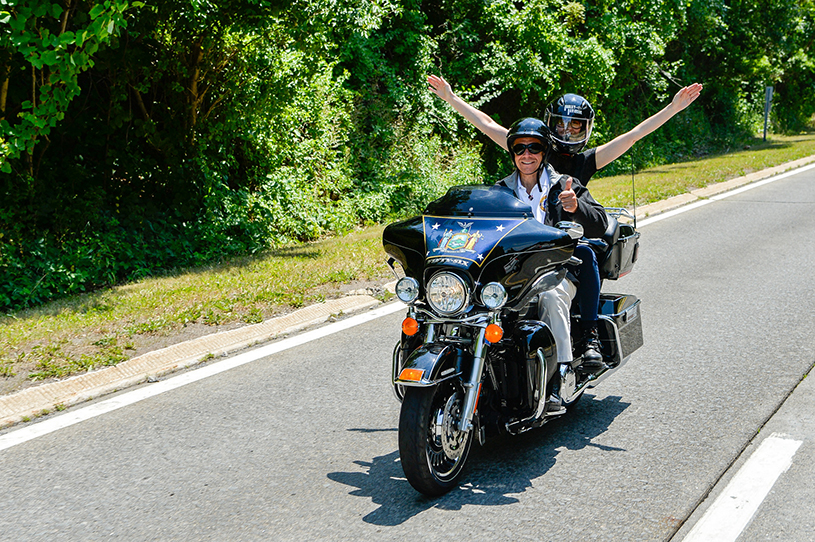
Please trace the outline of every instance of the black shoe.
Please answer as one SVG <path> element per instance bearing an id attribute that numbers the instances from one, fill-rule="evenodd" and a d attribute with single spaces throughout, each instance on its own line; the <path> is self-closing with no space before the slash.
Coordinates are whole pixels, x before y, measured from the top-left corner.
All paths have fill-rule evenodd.
<path id="1" fill-rule="evenodd" d="M 583 351 L 581 355 L 582 359 L 581 367 L 588 369 L 597 369 L 605 367 L 601 351 L 601 345 L 598 332 L 596 327 L 592 327 L 587 332 L 583 341 Z"/>

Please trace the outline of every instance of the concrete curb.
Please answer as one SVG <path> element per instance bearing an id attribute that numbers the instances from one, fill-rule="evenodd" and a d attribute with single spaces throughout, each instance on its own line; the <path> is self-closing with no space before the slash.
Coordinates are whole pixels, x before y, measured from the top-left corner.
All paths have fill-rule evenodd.
<path id="1" fill-rule="evenodd" d="M 636 208 L 636 216 L 638 221 L 662 213 L 670 211 L 688 204 L 720 194 L 760 180 L 772 177 L 790 170 L 796 169 L 815 162 L 815 155 L 813 155 L 770 168 L 754 172 L 744 176 L 717 183 L 663 200 Z"/>
<path id="2" fill-rule="evenodd" d="M 0 428 L 33 418 L 56 409 L 61 409 L 181 369 L 195 365 L 213 357 L 223 356 L 237 351 L 326 321 L 336 315 L 364 311 L 381 303 L 369 295 L 349 295 L 345 297 L 301 309 L 290 314 L 261 323 L 202 337 L 148 353 L 113 366 L 60 381 L 29 388 L 0 398 Z M 637 221 L 683 206 L 815 162 L 815 155 L 719 183 L 637 208 Z M 394 282 L 385 286 L 392 293 Z"/>
<path id="3" fill-rule="evenodd" d="M 83 374 L 63 380 L 25 389 L 9 395 L 0 397 L 0 428 L 33 418 L 48 412 L 88 400 L 219 356 L 223 356 L 268 340 L 324 322 L 339 315 L 364 311 L 380 304 L 379 300 L 367 295 L 351 295 L 306 307 L 290 314 L 260 323 L 210 335 L 177 344 L 136 357 L 114 366 Z"/>

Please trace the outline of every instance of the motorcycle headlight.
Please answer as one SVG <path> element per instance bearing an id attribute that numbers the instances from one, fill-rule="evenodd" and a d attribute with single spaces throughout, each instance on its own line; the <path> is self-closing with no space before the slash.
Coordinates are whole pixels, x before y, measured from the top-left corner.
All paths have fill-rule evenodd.
<path id="1" fill-rule="evenodd" d="M 403 277 L 396 283 L 395 292 L 399 300 L 407 304 L 409 304 L 416 300 L 419 294 L 419 282 L 410 277 Z"/>
<path id="2" fill-rule="evenodd" d="M 481 291 L 481 301 L 488 309 L 493 310 L 497 309 L 503 306 L 507 299 L 507 294 L 505 288 L 500 283 L 492 282 L 484 286 Z"/>
<path id="3" fill-rule="evenodd" d="M 469 295 L 469 291 L 463 279 L 455 274 L 447 272 L 439 272 L 431 278 L 427 286 L 427 299 L 432 309 L 436 312 L 442 315 L 453 315 L 465 309 L 468 303 Z"/>

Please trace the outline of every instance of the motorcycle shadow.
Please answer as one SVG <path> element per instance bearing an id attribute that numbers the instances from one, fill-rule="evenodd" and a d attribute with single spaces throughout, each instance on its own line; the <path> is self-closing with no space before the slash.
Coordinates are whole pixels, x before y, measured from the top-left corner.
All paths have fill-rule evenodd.
<path id="1" fill-rule="evenodd" d="M 380 507 L 363 517 L 363 521 L 380 526 L 396 526 L 431 508 L 455 511 L 467 505 L 488 506 L 506 505 L 521 502 L 517 496 L 533 486 L 533 481 L 543 476 L 555 465 L 560 449 L 578 450 L 588 447 L 596 447 L 606 451 L 625 453 L 624 449 L 594 444 L 592 440 L 606 431 L 613 420 L 630 405 L 614 395 L 599 400 L 587 393 L 570 413 L 539 428 L 517 436 L 491 437 L 483 447 L 474 444 L 460 486 L 442 497 L 428 498 L 414 490 L 404 477 L 397 450 L 369 461 L 359 460 L 353 462 L 365 468 L 367 472 L 334 472 L 327 475 L 333 481 L 355 488 L 349 495 L 369 498 Z"/>

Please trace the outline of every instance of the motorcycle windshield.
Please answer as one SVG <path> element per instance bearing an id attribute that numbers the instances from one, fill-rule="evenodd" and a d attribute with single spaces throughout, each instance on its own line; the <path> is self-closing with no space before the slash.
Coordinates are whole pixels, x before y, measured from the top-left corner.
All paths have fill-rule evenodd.
<path id="1" fill-rule="evenodd" d="M 424 214 L 429 215 L 459 217 L 475 216 L 484 217 L 504 217 L 526 218 L 532 216 L 532 211 L 530 206 L 516 197 L 515 192 L 506 187 L 500 186 L 470 185 L 451 187 L 445 195 L 429 204 L 425 210 Z"/>
<path id="2" fill-rule="evenodd" d="M 429 204 L 422 216 L 389 225 L 383 234 L 383 244 L 386 252 L 401 263 L 407 274 L 422 282 L 441 267 L 453 267 L 465 272 L 476 285 L 495 281 L 504 284 L 511 299 L 520 293 L 529 282 L 540 274 L 570 259 L 574 244 L 567 234 L 558 229 L 543 225 L 533 218 L 530 207 L 516 197 L 513 191 L 503 187 L 465 186 L 451 188 L 443 197 Z"/>

